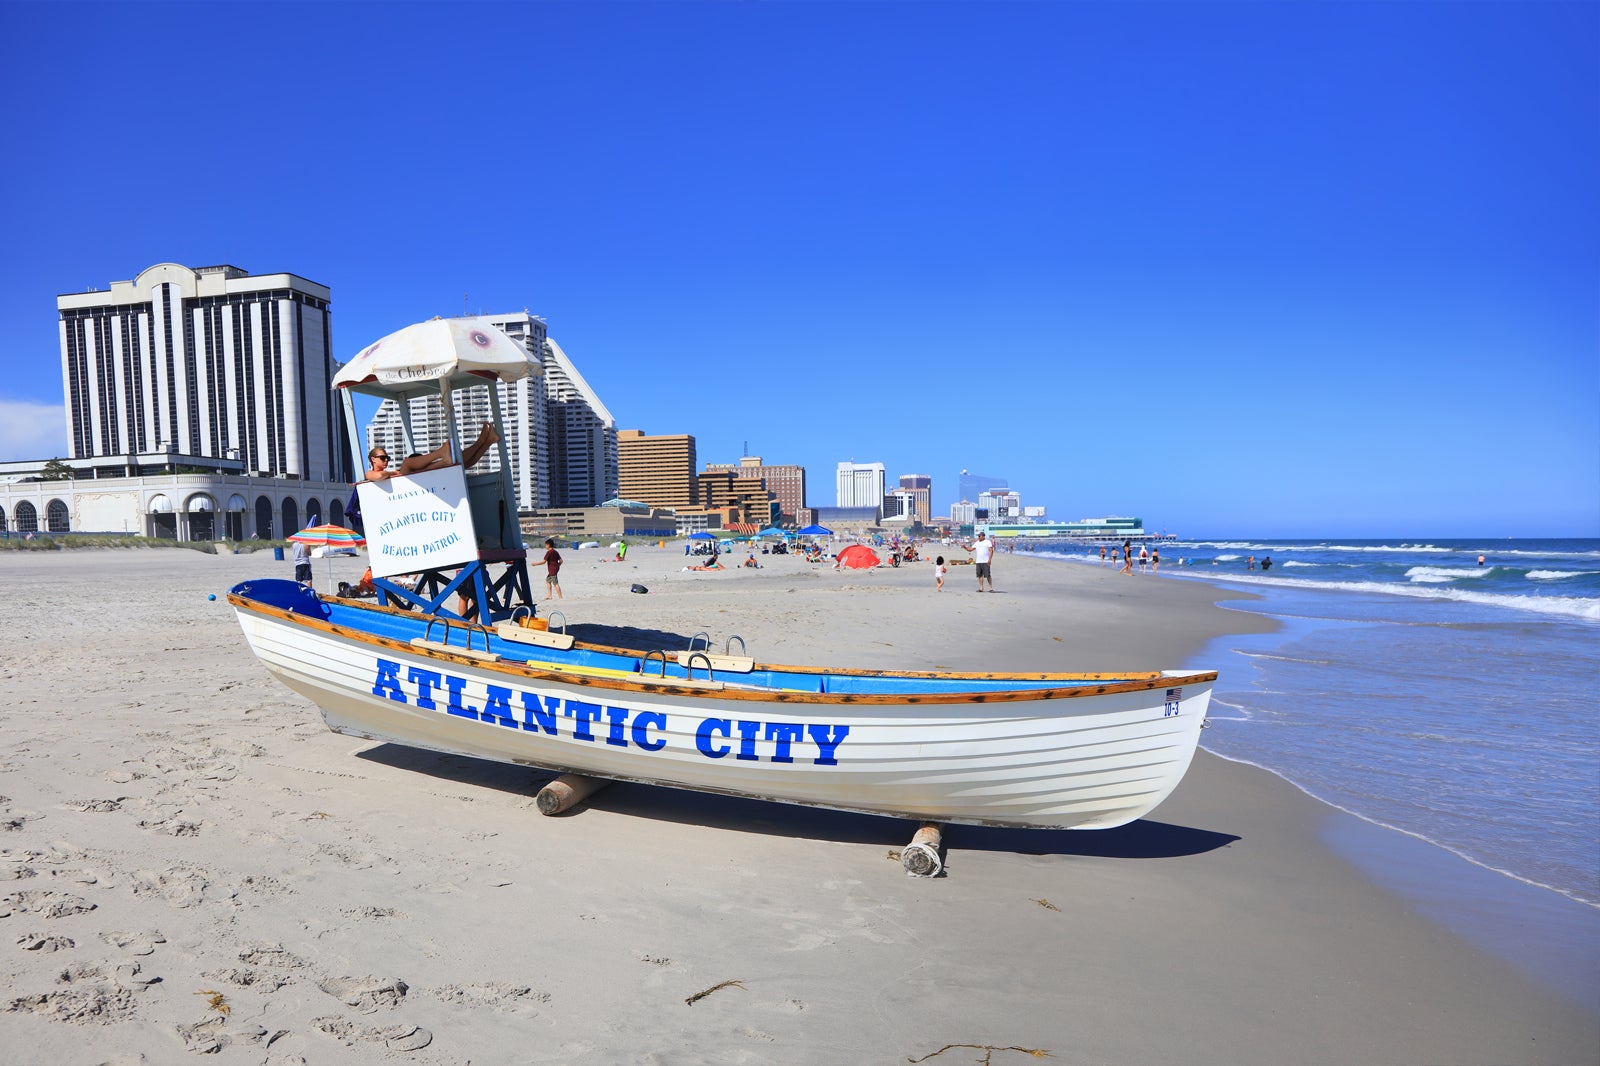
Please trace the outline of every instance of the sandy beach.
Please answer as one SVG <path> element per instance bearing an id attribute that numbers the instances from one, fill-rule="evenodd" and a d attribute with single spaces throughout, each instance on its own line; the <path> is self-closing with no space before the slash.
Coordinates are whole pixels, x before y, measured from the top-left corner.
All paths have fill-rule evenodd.
<path id="1" fill-rule="evenodd" d="M 992 1063 L 1146 1064 L 1575 1064 L 1600 1062 L 1600 1014 L 1592 968 L 1563 992 L 1454 931 L 1382 876 L 1402 864 L 1376 831 L 1266 772 L 1202 753 L 1175 795 L 1148 818 L 1116 831 L 1031 832 L 955 827 L 946 834 L 946 877 L 907 878 L 895 856 L 915 827 L 907 822 L 617 784 L 558 818 L 540 817 L 532 799 L 549 774 L 333 735 L 309 703 L 272 680 L 249 652 L 222 594 L 244 578 L 291 575 L 267 553 L 213 556 L 181 549 L 0 553 L 9 628 L 0 674 L 11 697 L 0 717 L 0 1058 L 6 1064 L 183 1062 L 200 1053 L 237 1063 Z M 621 626 L 674 638 L 740 636 L 757 660 L 849 666 L 1094 670 L 1203 666 L 1192 659 L 1212 638 L 1263 623 L 1225 606 L 1212 586 L 1002 554 L 995 563 L 997 594 L 976 594 L 972 568 L 958 565 L 937 594 L 929 564 L 844 573 L 788 556 L 760 556 L 764 568 L 687 573 L 681 546 L 631 548 L 624 564 L 599 551 L 566 552 L 561 610 L 579 639 L 612 640 Z M 317 586 L 358 578 L 365 559 L 316 560 Z"/>

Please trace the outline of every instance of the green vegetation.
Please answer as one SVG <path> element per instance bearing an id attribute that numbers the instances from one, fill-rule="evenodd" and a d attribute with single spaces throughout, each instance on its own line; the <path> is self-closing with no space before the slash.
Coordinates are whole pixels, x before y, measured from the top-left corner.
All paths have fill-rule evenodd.
<path id="1" fill-rule="evenodd" d="M 43 481 L 73 480 L 74 471 L 62 458 L 53 458 L 46 462 L 40 476 Z"/>

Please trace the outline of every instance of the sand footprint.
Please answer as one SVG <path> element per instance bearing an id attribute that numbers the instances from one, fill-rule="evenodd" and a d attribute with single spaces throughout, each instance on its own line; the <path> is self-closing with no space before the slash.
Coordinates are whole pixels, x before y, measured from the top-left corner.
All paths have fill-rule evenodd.
<path id="1" fill-rule="evenodd" d="M 131 885 L 134 895 L 142 897 L 156 896 L 179 908 L 193 907 L 205 901 L 205 894 L 210 885 L 204 871 L 194 867 L 178 866 L 162 872 L 143 870 L 134 872 L 131 876 Z"/>
<path id="2" fill-rule="evenodd" d="M 359 1042 L 382 1043 L 390 1051 L 415 1051 L 426 1047 L 432 1042 L 433 1036 L 429 1030 L 416 1026 L 402 1024 L 381 1028 L 366 1027 L 345 1020 L 336 1016 L 325 1016 L 312 1020 L 312 1025 L 324 1033 L 342 1042 L 347 1046 L 353 1046 Z"/>
<path id="3" fill-rule="evenodd" d="M 454 984 L 426 990 L 427 994 L 443 1002 L 478 1009 L 489 1009 L 504 1012 L 531 1012 L 535 1007 L 549 1004 L 552 999 L 551 993 L 534 990 L 530 986 L 507 983 L 480 983 L 467 985 Z"/>
<path id="4" fill-rule="evenodd" d="M 36 951 L 42 953 L 52 953 L 56 951 L 75 947 L 75 942 L 72 938 L 64 936 L 49 935 L 31 931 L 16 938 L 16 944 L 26 951 Z"/>
<path id="5" fill-rule="evenodd" d="M 100 938 L 107 944 L 127 951 L 134 956 L 147 956 L 154 953 L 156 945 L 167 943 L 166 939 L 158 930 L 132 932 L 116 931 L 105 931 L 100 933 Z"/>
<path id="6" fill-rule="evenodd" d="M 306 965 L 304 960 L 283 948 L 280 944 L 270 943 L 263 943 L 248 946 L 239 953 L 238 958 L 247 964 L 270 966 L 288 969 L 302 968 Z"/>
<path id="7" fill-rule="evenodd" d="M 98 905 L 71 894 L 37 890 L 14 892 L 0 903 L 18 913 L 33 913 L 48 918 L 56 918 L 93 911 Z"/>
<path id="8" fill-rule="evenodd" d="M 376 1013 L 379 1009 L 391 1009 L 398 1006 L 409 990 L 409 986 L 400 978 L 358 977 L 330 978 L 318 981 L 318 988 L 364 1014 Z"/>

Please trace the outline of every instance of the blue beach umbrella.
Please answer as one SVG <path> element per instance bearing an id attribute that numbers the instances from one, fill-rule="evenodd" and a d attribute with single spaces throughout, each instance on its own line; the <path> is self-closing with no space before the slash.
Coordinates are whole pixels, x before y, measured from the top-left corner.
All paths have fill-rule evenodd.
<path id="1" fill-rule="evenodd" d="M 699 540 L 713 540 L 717 538 L 709 532 L 702 531 L 689 534 L 686 539 Z"/>

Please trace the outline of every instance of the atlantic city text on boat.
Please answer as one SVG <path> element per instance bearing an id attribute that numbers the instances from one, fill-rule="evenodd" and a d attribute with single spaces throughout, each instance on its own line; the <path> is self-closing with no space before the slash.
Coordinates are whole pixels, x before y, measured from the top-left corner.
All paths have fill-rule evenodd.
<path id="1" fill-rule="evenodd" d="M 604 705 L 490 684 L 477 684 L 462 677 L 413 666 L 406 667 L 403 682 L 401 663 L 377 658 L 372 694 L 393 701 L 501 727 L 556 736 L 566 735 L 572 740 L 657 753 L 668 746 L 669 735 L 688 736 L 690 731 L 672 729 L 666 713 L 613 704 Z M 825 766 L 839 765 L 836 753 L 851 729 L 843 724 L 777 722 L 707 717 L 701 719 L 692 731 L 695 747 L 705 758 L 720 759 L 732 753 L 737 760 L 785 763 L 805 762 Z"/>

